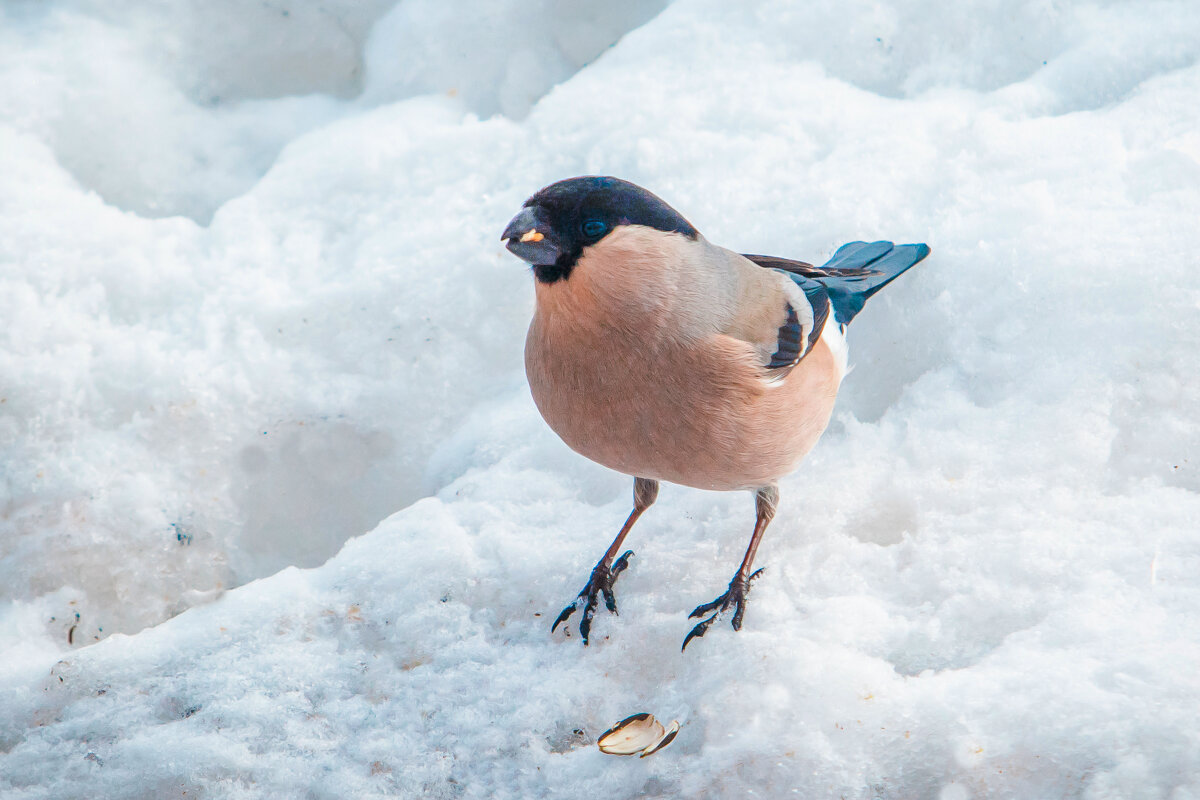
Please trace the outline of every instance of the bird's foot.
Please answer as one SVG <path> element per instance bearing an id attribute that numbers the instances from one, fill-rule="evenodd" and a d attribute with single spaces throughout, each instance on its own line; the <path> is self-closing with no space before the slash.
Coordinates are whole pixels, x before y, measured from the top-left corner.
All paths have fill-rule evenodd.
<path id="1" fill-rule="evenodd" d="M 564 608 L 552 626 L 552 632 L 582 606 L 583 611 L 579 626 L 583 644 L 587 646 L 592 619 L 598 604 L 598 595 L 603 596 L 606 607 L 612 614 L 618 614 L 613 589 L 617 578 L 622 571 L 627 568 L 629 559 L 633 554 L 633 550 L 627 550 L 609 566 L 602 561 L 595 566 L 587 583 L 575 600 Z"/>
<path id="2" fill-rule="evenodd" d="M 746 577 L 740 571 L 732 580 L 726 593 L 712 601 L 698 606 L 689 615 L 689 619 L 703 617 L 712 611 L 711 615 L 694 626 L 684 640 L 681 650 L 685 650 L 692 639 L 704 636 L 708 629 L 720 616 L 731 608 L 735 609 L 731 623 L 734 630 L 740 630 L 751 582 L 761 574 L 763 567 Z"/>

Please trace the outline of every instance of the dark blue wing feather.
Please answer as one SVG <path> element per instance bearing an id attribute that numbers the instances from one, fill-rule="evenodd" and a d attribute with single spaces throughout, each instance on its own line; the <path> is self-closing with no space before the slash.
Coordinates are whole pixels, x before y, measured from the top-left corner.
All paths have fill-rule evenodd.
<path id="1" fill-rule="evenodd" d="M 786 303 L 787 319 L 778 331 L 777 344 L 778 348 L 767 365 L 768 369 L 782 369 L 794 366 L 810 351 L 820 336 L 830 310 L 829 298 L 824 286 L 815 280 L 799 274 L 780 269 L 780 271 L 793 281 L 803 290 L 812 310 L 813 324 L 806 341 L 802 340 L 803 328 L 796 310 L 791 303 Z"/>
<path id="2" fill-rule="evenodd" d="M 787 320 L 778 330 L 776 351 L 767 365 L 767 369 L 779 369 L 793 365 L 798 362 L 804 348 L 801 343 L 802 327 L 795 309 L 792 304 L 786 304 Z"/>

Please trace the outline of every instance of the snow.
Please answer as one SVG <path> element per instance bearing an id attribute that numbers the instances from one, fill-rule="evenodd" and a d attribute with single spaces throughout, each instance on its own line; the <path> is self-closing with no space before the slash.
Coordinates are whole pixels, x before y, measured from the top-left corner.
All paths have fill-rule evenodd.
<path id="1" fill-rule="evenodd" d="M 1080 797 L 1200 798 L 1200 587 L 1199 291 L 1193 280 L 1200 237 L 1200 12 L 1191 3 L 789 2 L 538 3 L 123 4 L 60 2 L 0 6 L 0 551 L 0 797 L 306 797 Z M 524 382 L 520 350 L 533 299 L 529 275 L 500 245 L 499 233 L 525 197 L 551 180 L 584 172 L 621 175 L 665 197 L 713 241 L 740 250 L 817 260 L 854 238 L 929 242 L 934 255 L 874 299 L 848 332 L 851 364 L 830 431 L 783 490 L 741 633 L 721 624 L 680 654 L 688 610 L 724 591 L 753 525 L 751 498 L 667 486 L 628 540 L 636 555 L 616 587 L 621 616 L 597 615 L 591 647 L 547 630 L 629 512 L 632 482 L 573 455 L 540 421 Z M 607 757 L 593 743 L 615 721 L 642 710 L 684 726 L 672 746 L 646 760 Z"/>

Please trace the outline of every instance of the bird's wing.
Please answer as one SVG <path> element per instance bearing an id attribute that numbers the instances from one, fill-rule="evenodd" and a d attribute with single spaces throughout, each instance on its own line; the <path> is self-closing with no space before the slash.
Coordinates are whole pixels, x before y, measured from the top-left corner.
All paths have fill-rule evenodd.
<path id="1" fill-rule="evenodd" d="M 872 261 L 877 260 L 895 249 L 891 242 L 874 242 L 869 244 L 861 242 L 854 242 L 843 246 L 828 263 L 819 267 L 809 263 L 780 257 L 751 254 L 741 254 L 747 259 L 763 267 L 780 270 L 815 279 L 830 278 L 855 279 L 867 281 L 874 276 L 884 275 L 885 271 L 871 267 Z M 851 260 L 856 254 L 860 259 Z"/>
<path id="2" fill-rule="evenodd" d="M 785 271 L 793 275 L 817 281 L 825 287 L 837 322 L 846 326 L 863 307 L 867 299 L 929 254 L 930 250 L 926 244 L 908 244 L 896 245 L 887 241 L 866 242 L 856 241 L 841 246 L 828 262 L 819 267 L 802 262 L 768 256 L 744 255 L 746 259 L 763 267 Z"/>
<path id="3" fill-rule="evenodd" d="M 778 330 L 776 338 L 777 348 L 767 366 L 773 379 L 782 378 L 810 352 L 820 337 L 830 312 L 830 300 L 825 288 L 821 283 L 798 273 L 780 270 L 799 289 L 799 293 L 789 292 L 786 321 Z"/>
<path id="4" fill-rule="evenodd" d="M 776 269 L 809 277 L 818 277 L 824 275 L 823 271 L 806 262 L 770 256 L 747 254 L 742 254 L 743 257 L 760 266 L 772 269 Z"/>
<path id="5" fill-rule="evenodd" d="M 741 279 L 743 288 L 739 295 L 737 311 L 725 333 L 753 344 L 758 352 L 767 381 L 781 380 L 810 352 L 820 337 L 831 307 L 827 291 L 821 283 L 795 271 L 774 267 L 775 263 L 797 265 L 801 262 L 788 262 L 783 259 L 770 259 L 772 269 L 763 270 L 738 257 L 743 267 Z"/>

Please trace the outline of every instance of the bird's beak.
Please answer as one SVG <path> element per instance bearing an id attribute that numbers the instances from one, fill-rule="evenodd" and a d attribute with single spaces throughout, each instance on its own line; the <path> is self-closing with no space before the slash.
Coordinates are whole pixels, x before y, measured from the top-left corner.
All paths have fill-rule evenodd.
<path id="1" fill-rule="evenodd" d="M 532 265 L 554 265 L 562 252 L 554 240 L 553 231 L 541 209 L 535 206 L 526 206 L 517 216 L 512 219 L 502 234 L 502 240 L 506 240 L 506 247 L 510 252 Z"/>

